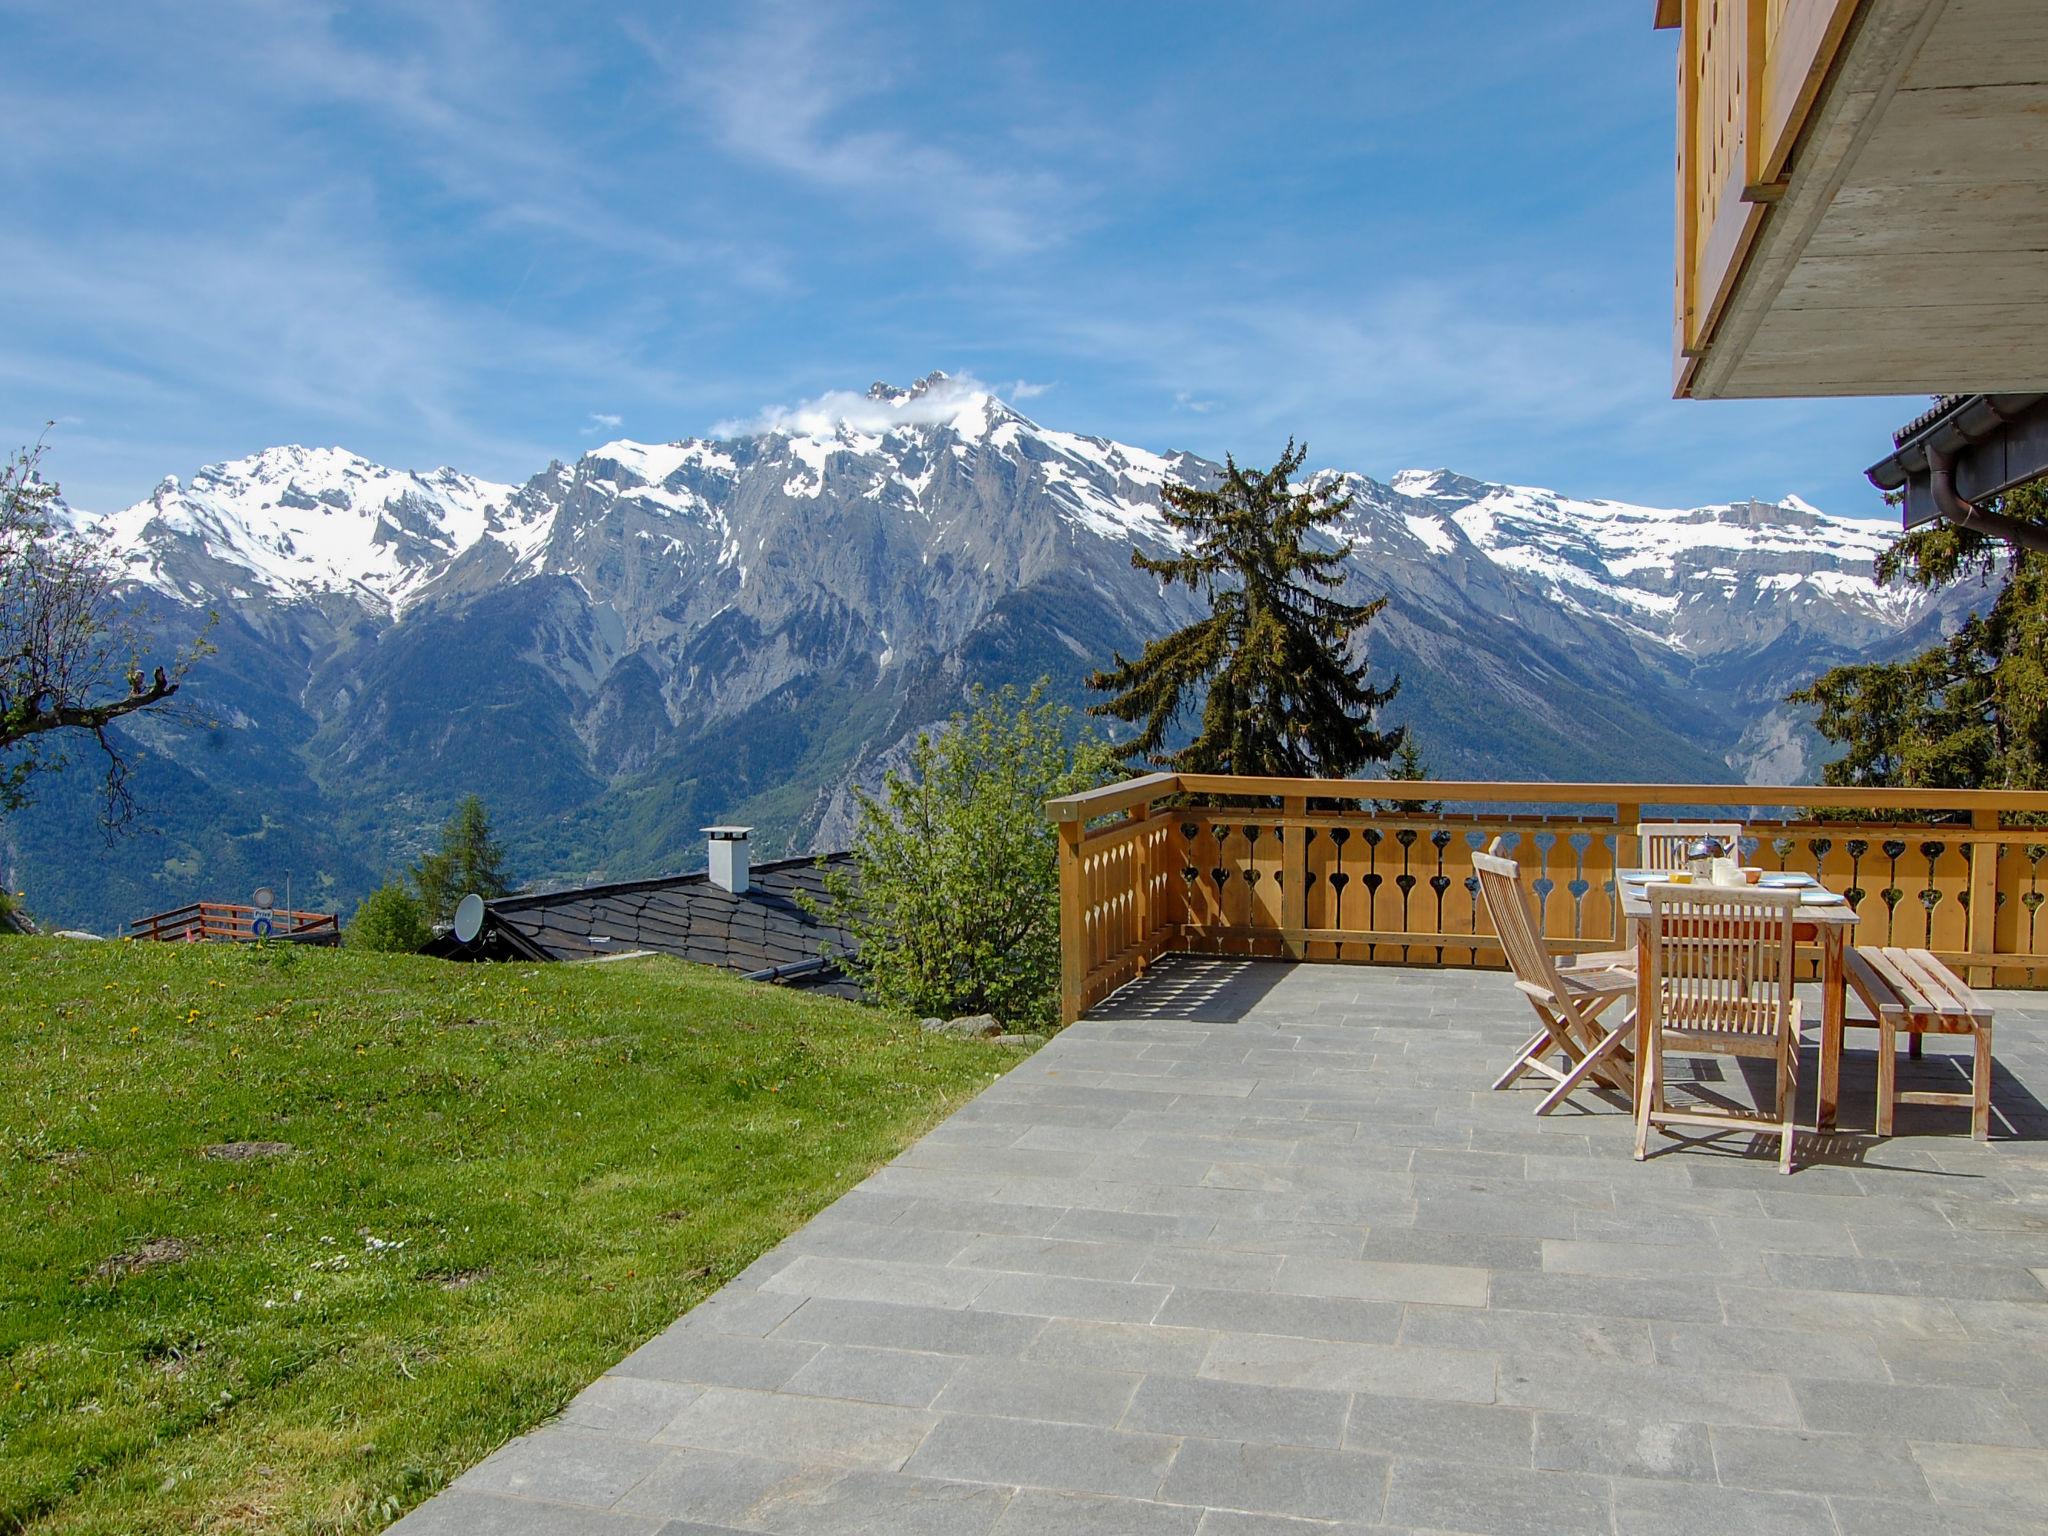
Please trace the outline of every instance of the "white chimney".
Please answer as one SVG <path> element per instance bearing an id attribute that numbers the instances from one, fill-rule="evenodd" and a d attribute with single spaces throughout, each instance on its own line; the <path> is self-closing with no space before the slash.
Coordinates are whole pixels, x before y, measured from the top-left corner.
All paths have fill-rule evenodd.
<path id="1" fill-rule="evenodd" d="M 714 884 L 734 894 L 745 894 L 750 886 L 750 866 L 749 835 L 752 828 L 741 826 L 712 826 L 701 829 L 709 838 L 709 874 Z"/>

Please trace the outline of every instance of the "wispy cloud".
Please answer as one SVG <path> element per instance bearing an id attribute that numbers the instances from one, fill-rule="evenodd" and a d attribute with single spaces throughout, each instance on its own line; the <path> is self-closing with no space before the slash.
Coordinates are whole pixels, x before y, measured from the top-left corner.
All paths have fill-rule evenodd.
<path id="1" fill-rule="evenodd" d="M 588 425 L 581 429 L 582 435 L 591 436 L 603 431 L 611 431 L 620 428 L 623 423 L 623 416 L 615 413 L 591 412 L 588 417 Z"/>
<path id="2" fill-rule="evenodd" d="M 885 36 L 848 25 L 848 9 L 778 2 L 751 7 L 746 22 L 720 37 L 693 36 L 685 49 L 643 28 L 628 28 L 675 82 L 680 102 L 705 116 L 718 142 L 730 152 L 885 217 L 907 217 L 986 258 L 1016 258 L 1058 243 L 1076 214 L 1079 197 L 1065 179 L 1050 168 L 1017 164 L 1020 146 L 1012 139 L 988 144 L 948 143 L 876 120 L 886 112 L 885 91 L 894 78 L 893 64 L 914 42 L 912 29 L 900 27 Z"/>

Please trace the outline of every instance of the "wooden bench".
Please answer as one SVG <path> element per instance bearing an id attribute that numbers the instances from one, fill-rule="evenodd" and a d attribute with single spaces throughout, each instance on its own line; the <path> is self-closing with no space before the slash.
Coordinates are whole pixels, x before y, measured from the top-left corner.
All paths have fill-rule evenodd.
<path id="1" fill-rule="evenodd" d="M 1845 957 L 1846 979 L 1874 1016 L 1870 1019 L 1848 1018 L 1845 1023 L 1879 1029 L 1876 1128 L 1878 1135 L 1892 1135 L 1894 1105 L 1900 1102 L 1972 1109 L 1972 1137 L 1987 1140 L 1989 1129 L 1993 1011 L 1979 1002 L 1969 988 L 1931 953 L 1923 949 L 1851 947 Z M 1923 1033 L 1964 1034 L 1974 1037 L 1974 1057 L 1971 1093 L 1899 1092 L 1895 1086 L 1895 1039 L 1901 1031 L 1914 1038 Z"/>

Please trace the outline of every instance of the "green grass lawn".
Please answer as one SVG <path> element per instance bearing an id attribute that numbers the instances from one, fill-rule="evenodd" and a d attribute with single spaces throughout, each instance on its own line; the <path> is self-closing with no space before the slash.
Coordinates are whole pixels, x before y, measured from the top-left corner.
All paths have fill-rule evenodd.
<path id="1" fill-rule="evenodd" d="M 1013 1049 L 932 1037 L 901 1018 L 661 960 L 577 966 L 473 966 L 348 952 L 0 939 L 0 1028 L 7 1068 L 0 1108 L 0 1532 L 374 1531 L 506 1439 L 559 1409 L 578 1389 L 900 1149 L 1016 1059 Z M 269 1155 L 229 1161 L 201 1150 L 241 1141 L 286 1144 Z"/>

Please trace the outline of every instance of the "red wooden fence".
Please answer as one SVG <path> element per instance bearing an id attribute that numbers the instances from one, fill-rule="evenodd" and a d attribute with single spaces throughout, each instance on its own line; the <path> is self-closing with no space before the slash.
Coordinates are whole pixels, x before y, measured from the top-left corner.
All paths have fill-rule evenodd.
<path id="1" fill-rule="evenodd" d="M 302 943 L 337 944 L 340 938 L 338 914 L 280 909 L 261 909 L 242 904 L 199 902 L 133 920 L 129 925 L 131 938 L 144 940 L 201 942 L 248 942 L 265 936 Z M 268 935 L 257 932 L 256 923 L 261 916 L 267 916 L 271 925 Z"/>

